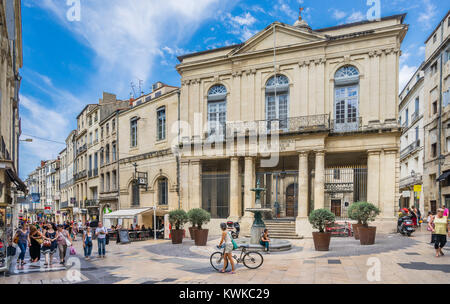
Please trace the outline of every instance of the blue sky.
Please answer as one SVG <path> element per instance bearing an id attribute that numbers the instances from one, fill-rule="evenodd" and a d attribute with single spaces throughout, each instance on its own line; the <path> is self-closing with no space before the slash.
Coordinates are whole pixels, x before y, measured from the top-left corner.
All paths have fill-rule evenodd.
<path id="1" fill-rule="evenodd" d="M 129 99 L 132 81 L 137 85 L 142 79 L 144 92 L 148 94 L 152 83 L 159 81 L 178 86 L 180 78 L 175 69 L 178 55 L 242 42 L 275 21 L 293 24 L 298 16 L 299 5 L 305 7 L 304 18 L 313 29 L 364 20 L 368 9 L 367 0 L 260 0 L 256 1 L 230 0 L 80 0 L 80 21 L 69 21 L 67 17 L 68 5 L 66 0 L 22 0 L 23 46 L 24 66 L 21 72 L 23 78 L 21 92 L 22 139 L 31 135 L 56 141 L 52 142 L 35 139 L 33 143 L 21 143 L 21 158 L 20 177 L 24 177 L 44 160 L 57 157 L 64 145 L 55 142 L 64 142 L 70 131 L 76 127 L 76 115 L 89 103 L 96 103 L 104 91 L 115 93 L 121 99 Z M 424 59 L 424 41 L 450 8 L 450 2 L 434 0 L 381 0 L 381 17 L 408 12 L 405 22 L 411 26 L 402 46 L 400 85 L 404 84 Z"/>

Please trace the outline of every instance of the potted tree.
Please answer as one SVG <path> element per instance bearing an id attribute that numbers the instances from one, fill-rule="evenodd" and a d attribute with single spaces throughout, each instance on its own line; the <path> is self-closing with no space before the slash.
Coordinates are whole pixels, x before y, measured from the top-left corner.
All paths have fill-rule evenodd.
<path id="1" fill-rule="evenodd" d="M 316 251 L 328 251 L 331 237 L 331 233 L 325 231 L 326 226 L 335 222 L 335 215 L 330 211 L 326 209 L 318 209 L 311 212 L 309 216 L 309 221 L 312 225 L 314 229 L 318 229 L 320 232 L 313 232 L 313 238 Z"/>
<path id="2" fill-rule="evenodd" d="M 203 209 L 199 208 L 194 209 L 190 210 L 189 217 L 189 221 L 196 224 L 196 228 L 194 233 L 195 237 L 195 245 L 198 246 L 206 246 L 207 241 L 208 237 L 208 229 L 202 229 L 202 225 L 208 223 L 210 220 L 210 213 L 209 213 Z"/>
<path id="3" fill-rule="evenodd" d="M 172 226 L 171 234 L 172 240 L 172 244 L 181 244 L 183 239 L 184 229 L 183 231 L 183 226 L 187 221 L 188 223 L 188 217 L 185 211 L 183 210 L 174 210 L 170 212 L 169 213 L 169 221 Z"/>
<path id="4" fill-rule="evenodd" d="M 380 214 L 380 209 L 374 205 L 370 203 L 366 202 L 359 202 L 356 206 L 352 212 L 352 216 L 359 221 L 362 225 L 358 227 L 360 243 L 362 245 L 373 245 L 375 242 L 376 231 L 376 227 L 367 225 L 370 221 L 374 221 L 376 217 Z"/>
<path id="5" fill-rule="evenodd" d="M 360 202 L 356 202 L 352 204 L 351 204 L 348 209 L 348 214 L 349 218 L 353 220 L 357 220 L 357 223 L 353 223 L 352 226 L 354 237 L 356 240 L 360 240 L 358 228 L 361 226 L 362 226 L 362 222 L 358 218 L 356 210 L 358 210 L 359 206 L 362 203 Z"/>
<path id="6" fill-rule="evenodd" d="M 187 212 L 188 220 L 191 224 L 191 227 L 189 227 L 189 232 L 192 240 L 195 240 L 195 234 L 196 226 L 195 228 L 196 223 L 194 222 L 193 221 L 193 217 L 191 215 L 193 209 L 192 209 Z"/>

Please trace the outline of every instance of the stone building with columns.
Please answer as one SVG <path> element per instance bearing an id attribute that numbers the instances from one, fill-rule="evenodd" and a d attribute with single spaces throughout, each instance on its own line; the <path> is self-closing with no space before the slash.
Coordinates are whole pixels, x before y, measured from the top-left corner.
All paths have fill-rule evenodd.
<path id="1" fill-rule="evenodd" d="M 258 183 L 267 190 L 261 200 L 262 206 L 273 210 L 267 219 L 292 221 L 298 235 L 310 236 L 311 228 L 307 218 L 311 210 L 325 208 L 332 210 L 338 218 L 346 218 L 348 206 L 357 201 L 368 201 L 378 206 L 382 211 L 376 223 L 380 230 L 388 231 L 395 230 L 395 212 L 398 206 L 400 165 L 399 158 L 399 140 L 402 132 L 398 120 L 398 83 L 400 47 L 408 28 L 403 22 L 406 15 L 394 15 L 372 22 L 366 21 L 320 29 L 311 29 L 301 17 L 293 26 L 276 21 L 242 44 L 180 56 L 177 70 L 181 76 L 180 131 L 180 199 L 182 208 L 187 210 L 198 207 L 208 210 L 213 215 L 209 227 L 213 233 L 219 230 L 219 223 L 229 219 L 241 221 L 244 232 L 252 223 L 252 214 L 244 210 L 254 207 L 255 195 L 251 190 Z"/>

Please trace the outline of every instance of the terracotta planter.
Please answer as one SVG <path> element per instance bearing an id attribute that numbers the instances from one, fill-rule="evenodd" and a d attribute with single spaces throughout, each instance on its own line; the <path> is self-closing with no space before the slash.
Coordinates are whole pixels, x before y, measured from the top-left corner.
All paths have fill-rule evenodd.
<path id="1" fill-rule="evenodd" d="M 362 227 L 362 224 L 352 224 L 353 231 L 354 237 L 357 240 L 361 239 L 360 238 L 358 229 L 361 225 Z"/>
<path id="2" fill-rule="evenodd" d="M 372 245 L 375 243 L 376 231 L 376 227 L 367 227 L 361 226 L 357 229 L 359 229 L 360 243 L 362 245 Z"/>
<path id="3" fill-rule="evenodd" d="M 194 233 L 195 235 L 195 245 L 198 246 L 206 246 L 208 238 L 208 229 L 196 229 Z"/>
<path id="4" fill-rule="evenodd" d="M 315 249 L 317 251 L 329 251 L 329 247 L 331 238 L 331 233 L 324 232 L 324 233 L 317 232 L 313 232 L 313 237 Z"/>
<path id="5" fill-rule="evenodd" d="M 198 228 L 194 227 L 189 227 L 189 231 L 191 239 L 194 240 L 195 240 L 195 230 Z"/>
<path id="6" fill-rule="evenodd" d="M 181 244 L 183 240 L 183 238 L 184 230 L 171 230 L 171 234 L 172 244 Z"/>

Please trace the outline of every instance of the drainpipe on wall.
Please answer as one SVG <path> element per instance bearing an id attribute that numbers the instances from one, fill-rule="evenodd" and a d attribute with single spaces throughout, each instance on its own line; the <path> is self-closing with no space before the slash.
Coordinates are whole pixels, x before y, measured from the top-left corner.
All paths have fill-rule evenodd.
<path id="1" fill-rule="evenodd" d="M 116 185 L 117 183 L 117 191 L 118 195 L 117 202 L 117 210 L 120 210 L 120 205 L 121 207 L 120 200 L 120 155 L 119 150 L 120 152 L 119 143 L 119 115 L 118 115 L 120 110 L 118 108 L 116 111 L 116 131 L 117 137 L 116 142 L 117 168 L 117 172 L 116 176 L 117 180 Z"/>

